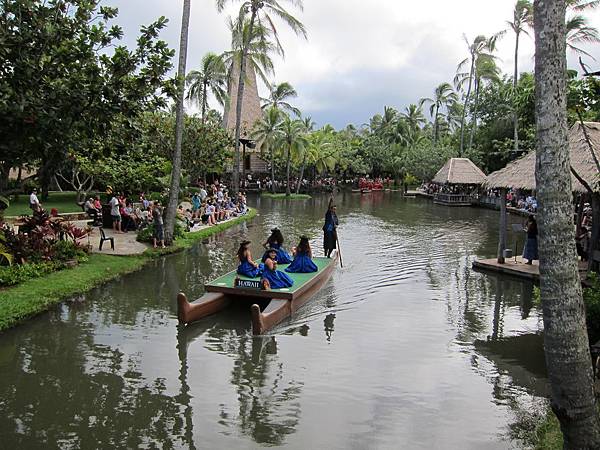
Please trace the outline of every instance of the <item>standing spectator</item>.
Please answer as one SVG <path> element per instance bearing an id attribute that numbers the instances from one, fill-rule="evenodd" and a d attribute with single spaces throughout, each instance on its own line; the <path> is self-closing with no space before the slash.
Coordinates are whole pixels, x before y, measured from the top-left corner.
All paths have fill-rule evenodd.
<path id="1" fill-rule="evenodd" d="M 119 200 L 114 194 L 109 203 L 111 207 L 111 214 L 113 226 L 113 230 L 117 233 L 122 233 L 121 227 L 121 223 L 120 204 Z"/>
<path id="2" fill-rule="evenodd" d="M 157 248 L 157 244 L 160 244 L 161 248 L 165 248 L 164 241 L 163 213 L 163 209 L 158 201 L 154 205 L 152 210 L 152 214 L 154 229 L 154 233 L 153 240 L 154 248 Z"/>
<path id="3" fill-rule="evenodd" d="M 201 203 L 204 203 L 208 195 L 208 194 L 205 188 L 204 189 L 204 185 L 201 185 L 199 195 Z"/>
<path id="4" fill-rule="evenodd" d="M 202 203 L 201 199 L 198 193 L 194 193 L 191 200 L 192 200 L 192 218 L 195 218 L 199 216 L 200 212 L 201 203 Z"/>
<path id="5" fill-rule="evenodd" d="M 33 213 L 37 213 L 41 211 L 42 209 L 41 204 L 37 196 L 37 188 L 33 188 L 33 189 L 30 195 L 29 204 L 30 208 L 32 209 Z"/>

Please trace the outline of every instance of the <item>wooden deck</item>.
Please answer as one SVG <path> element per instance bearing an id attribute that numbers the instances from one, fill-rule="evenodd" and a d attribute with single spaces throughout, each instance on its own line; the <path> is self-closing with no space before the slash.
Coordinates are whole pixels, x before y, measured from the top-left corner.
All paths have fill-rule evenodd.
<path id="1" fill-rule="evenodd" d="M 472 265 L 475 270 L 483 272 L 493 272 L 505 274 L 521 278 L 528 279 L 535 282 L 539 282 L 539 261 L 534 261 L 531 265 L 525 264 L 521 256 L 517 256 L 516 261 L 514 257 L 507 259 L 505 263 L 501 264 L 497 262 L 497 258 L 489 259 L 483 259 L 475 260 Z M 585 280 L 587 272 L 587 262 L 583 262 L 579 261 L 579 271 L 581 280 Z"/>

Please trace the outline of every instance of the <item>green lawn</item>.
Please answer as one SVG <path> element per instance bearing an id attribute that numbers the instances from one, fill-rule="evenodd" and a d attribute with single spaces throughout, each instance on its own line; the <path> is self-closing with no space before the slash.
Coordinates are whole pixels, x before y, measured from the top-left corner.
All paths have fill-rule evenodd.
<path id="1" fill-rule="evenodd" d="M 76 192 L 51 192 L 47 201 L 43 201 L 41 198 L 41 194 L 37 194 L 45 210 L 49 211 L 53 208 L 57 209 L 59 213 L 65 213 L 82 212 L 81 207 L 76 204 Z M 16 201 L 11 195 L 10 201 L 10 205 L 5 211 L 4 215 L 7 217 L 11 216 L 30 215 L 32 210 L 29 207 L 29 194 L 21 194 Z"/>
<path id="2" fill-rule="evenodd" d="M 284 193 L 276 193 L 276 194 L 264 192 L 262 194 L 261 192 L 261 197 L 265 198 L 280 199 L 288 199 L 295 200 L 304 199 L 308 199 L 312 198 L 310 195 L 306 194 L 292 194 L 288 196 Z"/>

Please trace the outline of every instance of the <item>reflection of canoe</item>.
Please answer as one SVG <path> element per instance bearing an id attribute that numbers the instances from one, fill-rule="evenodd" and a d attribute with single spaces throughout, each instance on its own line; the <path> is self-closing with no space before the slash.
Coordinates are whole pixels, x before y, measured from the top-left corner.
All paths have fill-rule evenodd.
<path id="1" fill-rule="evenodd" d="M 253 334 L 258 335 L 271 328 L 293 313 L 314 295 L 330 277 L 337 263 L 338 255 L 336 251 L 334 258 L 312 258 L 319 268 L 317 273 L 303 274 L 288 273 L 294 280 L 294 285 L 288 289 L 262 290 L 253 286 L 236 287 L 240 282 L 259 281 L 259 278 L 252 279 L 238 275 L 233 271 L 205 285 L 206 293 L 196 301 L 189 303 L 184 293 L 178 294 L 178 318 L 181 323 L 190 323 L 220 311 L 225 308 L 233 301 L 246 301 L 251 304 L 252 324 Z M 288 265 L 279 265 L 278 269 L 282 270 Z"/>
<path id="2" fill-rule="evenodd" d="M 363 191 L 360 189 L 352 189 L 352 193 L 359 193 Z"/>
<path id="3" fill-rule="evenodd" d="M 361 189 L 361 192 L 362 194 L 371 193 L 371 190 L 369 189 Z"/>

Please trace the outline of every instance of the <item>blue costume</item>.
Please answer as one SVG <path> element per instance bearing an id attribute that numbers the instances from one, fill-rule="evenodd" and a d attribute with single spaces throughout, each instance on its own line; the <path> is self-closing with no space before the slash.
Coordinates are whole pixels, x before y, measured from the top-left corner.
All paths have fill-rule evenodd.
<path id="1" fill-rule="evenodd" d="M 268 280 L 270 285 L 271 289 L 275 289 L 288 288 L 292 286 L 294 282 L 286 273 L 278 270 L 271 270 L 265 265 L 263 273 L 261 278 Z"/>
<path id="2" fill-rule="evenodd" d="M 262 264 L 258 267 L 254 267 L 250 262 L 246 260 L 239 264 L 236 272 L 240 275 L 246 276 L 250 278 L 254 278 L 261 274 L 261 268 Z"/>
<path id="3" fill-rule="evenodd" d="M 283 249 L 282 249 L 280 244 L 278 243 L 271 243 L 270 246 L 271 248 L 276 250 L 277 254 L 276 259 L 279 264 L 288 264 L 292 262 L 292 260 L 289 254 Z M 263 256 L 262 261 L 265 262 L 268 256 L 268 249 Z"/>
<path id="4" fill-rule="evenodd" d="M 297 252 L 295 257 L 293 261 L 285 270 L 286 272 L 297 273 L 306 273 L 317 272 L 318 268 L 314 262 L 313 262 L 308 253 L 302 252 Z"/>

